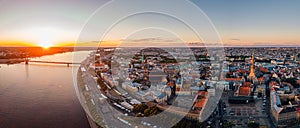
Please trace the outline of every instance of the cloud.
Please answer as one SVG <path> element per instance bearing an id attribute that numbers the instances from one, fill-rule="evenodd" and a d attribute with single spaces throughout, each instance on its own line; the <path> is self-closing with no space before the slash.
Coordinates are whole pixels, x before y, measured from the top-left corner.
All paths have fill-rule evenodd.
<path id="1" fill-rule="evenodd" d="M 173 39 L 169 39 L 158 37 L 155 37 L 151 38 L 147 38 L 133 39 L 123 39 L 119 41 L 128 42 L 132 42 L 136 43 L 141 42 L 169 42 L 167 43 L 173 42 L 177 42 L 178 40 Z"/>
<path id="2" fill-rule="evenodd" d="M 120 45 L 123 46 L 140 46 L 147 47 L 147 46 L 151 47 L 155 46 L 170 47 L 174 46 L 175 47 L 181 47 L 179 46 L 185 47 L 189 45 L 189 43 L 179 39 L 175 38 L 156 37 L 155 37 L 150 37 L 152 38 L 140 38 L 124 39 L 120 40 Z"/>
<path id="3" fill-rule="evenodd" d="M 236 41 L 241 41 L 241 39 L 237 38 L 232 38 L 229 40 Z"/>

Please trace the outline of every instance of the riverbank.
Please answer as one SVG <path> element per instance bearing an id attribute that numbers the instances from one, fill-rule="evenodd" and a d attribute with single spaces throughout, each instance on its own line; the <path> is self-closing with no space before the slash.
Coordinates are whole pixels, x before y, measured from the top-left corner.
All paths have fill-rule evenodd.
<path id="1" fill-rule="evenodd" d="M 90 126 L 90 128 L 103 128 L 99 126 L 93 121 L 95 120 L 91 119 L 86 113 L 86 116 Z"/>
<path id="2" fill-rule="evenodd" d="M 19 58 L 17 59 L 0 59 L 0 64 L 16 64 L 24 62 L 26 60 L 23 58 Z"/>
<path id="3" fill-rule="evenodd" d="M 102 127 L 98 125 L 99 124 L 103 126 L 105 126 L 105 123 L 101 121 L 103 121 L 103 120 L 97 112 L 97 111 L 95 107 L 91 101 L 92 98 L 90 97 L 89 93 L 81 91 L 85 89 L 85 85 L 87 84 L 83 81 L 90 81 L 86 79 L 89 77 L 82 77 L 85 76 L 89 76 L 92 74 L 86 75 L 83 74 L 85 73 L 80 70 L 82 68 L 79 68 L 77 72 L 77 83 L 79 86 L 78 91 L 82 93 L 83 94 L 81 98 L 83 98 L 85 101 L 85 105 L 82 105 L 82 106 L 84 110 L 89 109 L 91 112 L 91 116 L 92 116 L 96 119 L 95 120 L 93 120 L 86 111 L 85 111 L 88 122 L 90 126 L 90 128 L 102 128 Z M 84 62 L 88 62 L 89 58 L 86 58 L 82 63 L 80 67 L 85 67 L 83 68 L 88 69 L 88 64 Z M 98 121 L 94 121 L 96 120 L 97 120 Z M 98 124 L 97 123 L 95 122 L 98 122 Z"/>

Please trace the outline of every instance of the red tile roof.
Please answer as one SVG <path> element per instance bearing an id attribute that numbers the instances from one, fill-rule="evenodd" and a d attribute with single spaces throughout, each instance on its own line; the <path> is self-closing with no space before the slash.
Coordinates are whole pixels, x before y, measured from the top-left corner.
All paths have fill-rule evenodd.
<path id="1" fill-rule="evenodd" d="M 105 65 L 102 63 L 95 63 L 94 66 L 97 67 L 101 67 Z"/>
<path id="2" fill-rule="evenodd" d="M 248 71 L 244 69 L 240 69 L 236 72 L 247 73 Z"/>
<path id="3" fill-rule="evenodd" d="M 196 108 L 203 108 L 205 106 L 206 102 L 207 99 L 203 99 L 201 100 L 196 102 L 194 106 Z"/>
<path id="4" fill-rule="evenodd" d="M 241 81 L 243 79 L 241 78 L 225 78 L 226 81 Z"/>
<path id="5" fill-rule="evenodd" d="M 203 91 L 199 91 L 198 94 L 198 96 L 202 96 L 205 97 L 208 93 L 209 92 Z"/>
<path id="6" fill-rule="evenodd" d="M 238 95 L 241 96 L 249 96 L 251 92 L 250 88 L 251 89 L 252 88 L 244 86 L 240 86 Z"/>
<path id="7" fill-rule="evenodd" d="M 175 82 L 171 81 L 167 84 L 172 87 L 173 86 L 175 85 Z"/>
<path id="8" fill-rule="evenodd" d="M 245 82 L 244 81 L 243 86 L 248 87 L 249 87 L 253 84 L 250 82 Z"/>
<path id="9" fill-rule="evenodd" d="M 297 107 L 296 109 L 298 114 L 300 114 L 300 107 Z"/>
<path id="10" fill-rule="evenodd" d="M 260 67 L 260 71 L 264 73 L 266 73 L 270 71 L 266 68 L 262 67 Z"/>
<path id="11" fill-rule="evenodd" d="M 300 80 L 297 80 L 297 84 L 300 84 Z"/>
<path id="12" fill-rule="evenodd" d="M 277 85 L 279 83 L 272 81 L 269 83 L 271 86 L 271 87 Z"/>

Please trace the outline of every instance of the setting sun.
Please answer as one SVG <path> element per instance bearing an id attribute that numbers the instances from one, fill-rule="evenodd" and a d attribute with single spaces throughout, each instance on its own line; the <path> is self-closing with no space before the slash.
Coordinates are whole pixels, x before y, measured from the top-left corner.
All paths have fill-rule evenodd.
<path id="1" fill-rule="evenodd" d="M 38 44 L 39 46 L 45 48 L 46 49 L 54 45 L 49 42 L 42 42 Z"/>
<path id="2" fill-rule="evenodd" d="M 43 31 L 43 33 L 41 34 L 39 34 L 39 41 L 38 45 L 46 49 L 54 45 L 53 43 L 53 39 L 55 39 L 55 35 L 54 37 L 53 32 L 50 31 L 50 29 L 45 29 L 49 31 Z"/>

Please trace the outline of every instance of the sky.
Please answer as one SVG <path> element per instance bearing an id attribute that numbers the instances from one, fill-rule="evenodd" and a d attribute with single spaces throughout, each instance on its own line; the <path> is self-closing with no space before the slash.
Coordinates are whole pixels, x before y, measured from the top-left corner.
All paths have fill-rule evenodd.
<path id="1" fill-rule="evenodd" d="M 163 2 L 158 0 L 151 1 L 143 1 L 139 0 L 130 2 L 126 1 L 121 4 L 111 4 L 113 1 L 105 0 L 0 0 L 0 46 L 31 45 L 50 46 L 55 45 L 70 44 L 77 42 L 83 45 L 91 45 L 91 42 L 103 41 L 107 45 L 123 42 L 125 44 L 131 41 L 137 44 L 150 44 L 155 41 L 158 44 L 163 42 L 168 43 L 188 42 L 211 43 L 219 42 L 216 38 L 220 38 L 222 44 L 227 45 L 300 45 L 300 7 L 300 0 L 212 0 L 190 0 L 205 13 L 195 10 L 191 3 L 183 4 L 179 1 L 170 2 L 170 1 Z M 129 12 L 133 14 L 137 10 L 142 10 L 156 12 L 164 12 L 169 15 L 164 15 L 145 13 L 138 15 L 128 16 Z M 119 19 L 123 14 L 126 19 L 123 21 Z M 192 29 L 187 28 L 183 23 L 190 25 Z M 198 36 L 191 30 L 199 31 Z M 208 22 L 210 27 L 204 28 Z M 112 27 L 116 20 L 118 24 Z M 108 31 L 109 26 L 113 28 Z M 196 27 L 203 28 L 203 31 Z M 215 33 L 210 29 L 214 28 Z"/>
<path id="2" fill-rule="evenodd" d="M 212 21 L 221 35 L 224 42 L 232 43 L 236 42 L 239 43 L 247 43 L 255 45 L 261 45 L 276 44 L 274 45 L 291 44 L 300 45 L 300 40 L 299 36 L 300 32 L 300 14 L 299 16 L 300 8 L 300 0 L 224 0 L 220 0 L 217 2 L 209 0 L 193 0 L 209 17 Z"/>

